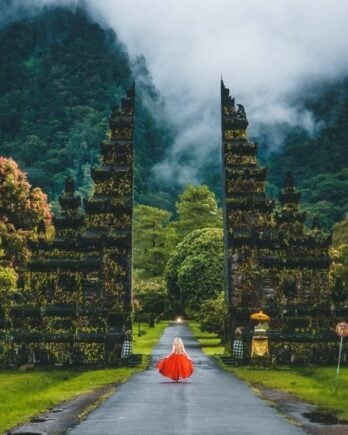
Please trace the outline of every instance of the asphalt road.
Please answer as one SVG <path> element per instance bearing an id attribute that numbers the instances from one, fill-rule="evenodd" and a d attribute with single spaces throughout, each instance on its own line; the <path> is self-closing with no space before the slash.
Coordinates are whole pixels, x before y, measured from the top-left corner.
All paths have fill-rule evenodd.
<path id="1" fill-rule="evenodd" d="M 230 434 L 243 435 L 293 435 L 306 433 L 291 424 L 264 400 L 256 396 L 247 385 L 232 375 L 219 369 L 214 362 L 203 354 L 188 327 L 174 324 L 167 327 L 154 351 L 150 368 L 144 372 L 136 375 L 118 388 L 116 392 L 99 407 L 89 415 L 87 419 L 70 431 L 70 435 L 186 435 L 190 434 L 209 435 L 226 435 Z M 195 372 L 189 380 L 176 383 L 160 375 L 154 367 L 156 362 L 170 352 L 173 339 L 176 335 L 182 337 L 187 351 L 195 364 Z"/>

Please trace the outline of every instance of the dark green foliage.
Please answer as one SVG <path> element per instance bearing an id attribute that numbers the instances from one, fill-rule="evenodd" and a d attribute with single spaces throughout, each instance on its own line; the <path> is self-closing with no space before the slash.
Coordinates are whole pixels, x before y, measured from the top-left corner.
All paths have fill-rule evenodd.
<path id="1" fill-rule="evenodd" d="M 222 203 L 222 163 L 220 153 L 221 152 L 211 151 L 208 155 L 204 164 L 200 169 L 198 173 L 198 177 L 204 184 L 208 186 L 211 191 L 216 195 L 217 202 L 220 207 Z"/>
<path id="2" fill-rule="evenodd" d="M 134 289 L 134 298 L 139 302 L 138 309 L 138 316 L 150 319 L 158 318 L 165 313 L 168 309 L 169 303 L 167 291 L 162 280 L 163 279 L 154 279 L 150 280 L 139 281 L 136 285 Z"/>
<path id="3" fill-rule="evenodd" d="M 210 332 L 211 333 L 215 333 L 222 339 L 224 335 L 224 320 L 226 316 L 227 312 L 227 306 L 225 302 L 225 296 L 223 291 L 215 298 L 209 299 L 203 302 L 201 305 L 198 318 L 202 331 Z"/>
<path id="4" fill-rule="evenodd" d="M 224 265 L 223 256 L 223 230 L 219 228 L 203 228 L 192 232 L 186 236 L 182 242 L 178 244 L 175 250 L 169 259 L 165 273 L 165 278 L 169 296 L 175 314 L 185 314 L 191 316 L 198 313 L 201 303 L 206 300 L 217 296 L 224 288 L 224 276 L 223 269 Z"/>
<path id="5" fill-rule="evenodd" d="M 134 138 L 135 146 L 135 199 L 137 203 L 149 205 L 168 210 L 174 210 L 174 199 L 177 193 L 178 186 L 173 185 L 169 186 L 164 186 L 162 182 L 156 176 L 156 172 L 152 168 L 165 157 L 166 150 L 170 147 L 174 140 L 174 132 L 172 127 L 168 122 L 164 114 L 164 103 L 154 85 L 151 77 L 146 65 L 146 61 L 143 56 L 139 56 L 132 64 L 133 73 L 136 80 L 136 117 Z"/>
<path id="6" fill-rule="evenodd" d="M 134 70 L 132 74 L 127 52 L 112 30 L 105 30 L 91 21 L 84 11 L 56 8 L 46 8 L 40 15 L 9 24 L 0 30 L 0 51 L 2 56 L 0 67 L 0 134 L 1 154 L 13 157 L 28 174 L 31 184 L 41 186 L 54 200 L 62 190 L 65 176 L 69 174 L 74 176 L 79 191 L 86 196 L 90 189 L 90 167 L 96 164 L 100 141 L 104 139 L 107 128 L 107 119 L 111 109 L 120 99 L 135 77 L 137 84 L 137 98 L 136 105 L 137 119 L 135 131 L 136 199 L 146 203 L 168 205 L 168 200 L 162 197 L 157 186 L 151 183 L 152 178 L 151 167 L 163 157 L 165 146 L 172 140 L 170 130 L 165 121 L 151 114 L 160 111 L 160 99 L 148 73 L 144 58 L 138 59 L 133 66 Z"/>
<path id="7" fill-rule="evenodd" d="M 173 230 L 171 233 L 168 231 L 167 241 L 167 245 L 173 249 L 174 249 L 177 244 L 183 240 L 185 236 L 194 230 L 204 228 L 222 228 L 222 210 L 218 208 L 215 194 L 209 189 L 207 185 L 201 185 L 195 186 L 191 184 L 188 184 L 180 195 L 176 204 L 176 212 L 178 219 L 174 221 L 169 225 L 168 230 Z"/>
<path id="8" fill-rule="evenodd" d="M 214 194 L 205 186 L 196 186 L 188 185 L 179 197 L 176 203 L 176 219 L 170 221 L 171 215 L 168 211 L 139 204 L 134 211 L 134 236 L 133 240 L 134 292 L 135 299 L 139 301 L 141 313 L 152 313 L 157 316 L 165 311 L 169 314 L 183 314 L 183 305 L 187 302 L 185 306 L 186 314 L 194 314 L 199 307 L 200 301 L 211 294 L 215 295 L 215 288 L 220 286 L 217 274 L 223 266 L 222 236 L 221 227 L 222 222 L 221 211 L 217 206 Z M 169 258 L 171 258 L 171 266 L 167 267 L 167 282 L 174 280 L 169 300 L 167 293 L 163 293 L 164 286 L 162 277 Z M 189 241 L 182 247 L 183 243 L 176 245 L 184 240 L 188 233 L 195 234 L 196 240 Z M 203 228 L 208 232 L 203 234 L 195 231 Z M 196 290 L 191 293 L 192 288 L 199 289 L 199 295 Z M 205 279 L 204 285 L 200 282 Z M 211 271 L 212 277 L 208 276 Z M 213 231 L 209 232 L 210 227 Z"/>
<path id="9" fill-rule="evenodd" d="M 304 130 L 297 128 L 286 131 L 284 144 L 281 149 L 267 155 L 263 159 L 269 165 L 269 174 L 268 181 L 279 188 L 282 187 L 286 172 L 289 170 L 293 173 L 297 187 L 302 193 L 302 202 L 309 213 L 309 217 L 316 213 L 320 215 L 324 229 L 331 229 L 333 224 L 342 218 L 348 210 L 348 108 L 348 78 L 339 82 L 333 83 L 328 86 L 315 88 L 304 93 L 304 100 L 300 103 L 313 113 L 315 119 L 319 126 L 318 132 L 312 136 Z"/>
<path id="10" fill-rule="evenodd" d="M 138 270 L 139 275 L 143 278 L 149 278 L 158 276 L 162 276 L 169 254 L 166 244 L 167 233 L 168 231 L 167 226 L 171 215 L 168 211 L 143 205 L 138 205 L 134 210 L 133 251 L 133 267 Z"/>
<path id="11" fill-rule="evenodd" d="M 74 13 L 67 10 L 53 9 L 36 18 L 16 22 L 3 29 L 0 34 L 0 50 L 2 54 L 2 61 L 0 67 L 0 132 L 1 152 L 14 158 L 29 174 L 30 182 L 41 187 L 53 198 L 62 190 L 64 177 L 70 172 L 74 175 L 80 188 L 86 181 L 86 169 L 95 163 L 99 144 L 105 135 L 106 127 L 106 118 L 110 107 L 130 82 L 131 78 L 127 55 L 113 32 L 102 30 L 98 25 L 90 23 L 83 13 Z"/>

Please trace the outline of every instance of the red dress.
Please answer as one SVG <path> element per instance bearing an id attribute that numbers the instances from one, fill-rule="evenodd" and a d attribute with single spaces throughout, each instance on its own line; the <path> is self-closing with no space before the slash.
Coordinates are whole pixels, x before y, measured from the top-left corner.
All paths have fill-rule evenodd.
<path id="1" fill-rule="evenodd" d="M 190 359 L 183 353 L 176 353 L 174 352 L 158 362 L 156 366 L 161 374 L 176 381 L 190 377 L 193 372 L 193 365 Z"/>

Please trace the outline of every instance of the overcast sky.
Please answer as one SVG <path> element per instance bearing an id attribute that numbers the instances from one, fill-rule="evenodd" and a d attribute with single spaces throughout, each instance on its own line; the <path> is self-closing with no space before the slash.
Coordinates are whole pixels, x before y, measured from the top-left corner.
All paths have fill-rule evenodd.
<path id="1" fill-rule="evenodd" d="M 168 169 L 164 164 L 163 171 L 169 173 L 181 149 L 192 148 L 199 167 L 200 160 L 210 150 L 218 147 L 220 134 L 219 105 L 220 79 L 221 75 L 238 102 L 244 104 L 250 121 L 256 127 L 261 122 L 269 123 L 277 121 L 300 125 L 312 129 L 315 123 L 310 114 L 289 104 L 292 95 L 297 95 L 305 84 L 324 79 L 332 80 L 343 76 L 348 71 L 348 1 L 344 0 L 86 0 L 90 7 L 112 27 L 127 47 L 131 58 L 143 54 L 146 58 L 155 84 L 165 99 L 169 115 L 177 125 L 180 132 L 174 149 L 169 152 Z M 181 178 L 194 176 L 192 164 L 186 171 L 181 167 Z M 42 3 L 64 3 L 66 0 L 35 0 Z"/>

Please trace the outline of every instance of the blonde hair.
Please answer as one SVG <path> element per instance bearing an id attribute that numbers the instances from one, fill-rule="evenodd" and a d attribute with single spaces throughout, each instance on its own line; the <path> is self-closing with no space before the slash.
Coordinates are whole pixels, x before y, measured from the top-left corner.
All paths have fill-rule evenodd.
<path id="1" fill-rule="evenodd" d="M 181 338 L 179 337 L 175 337 L 173 341 L 173 351 L 177 353 L 181 353 L 185 352 L 185 350 L 183 342 Z"/>

